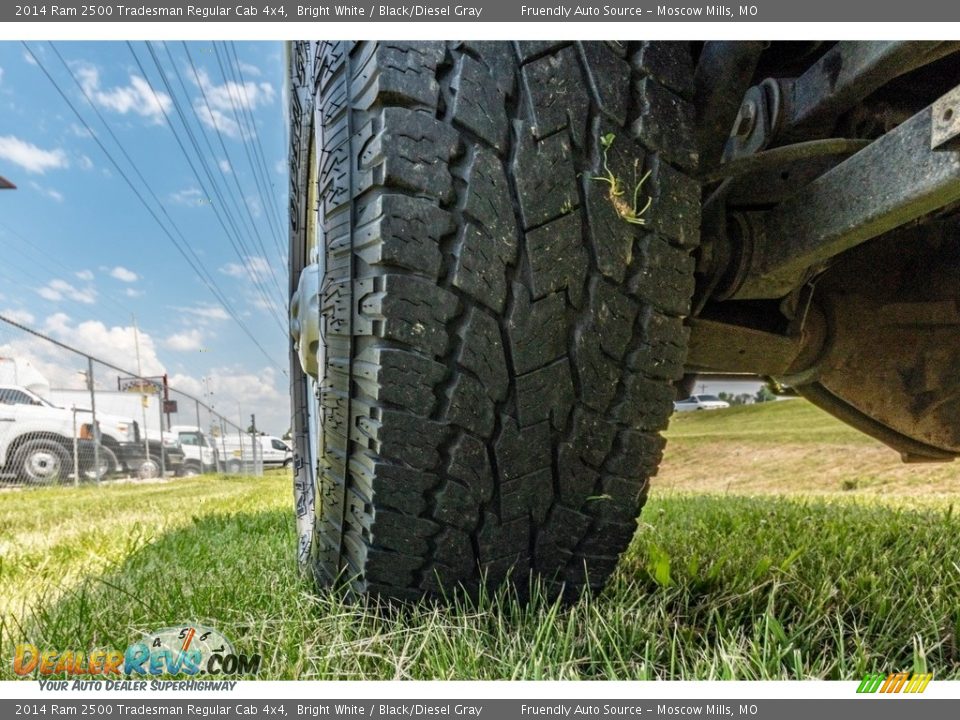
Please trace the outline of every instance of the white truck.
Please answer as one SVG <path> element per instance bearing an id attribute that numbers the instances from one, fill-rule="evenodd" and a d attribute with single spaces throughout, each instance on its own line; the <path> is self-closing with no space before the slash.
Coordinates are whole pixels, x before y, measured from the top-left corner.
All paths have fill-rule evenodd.
<path id="1" fill-rule="evenodd" d="M 292 448 L 280 438 L 267 435 L 258 435 L 253 438 L 247 433 L 241 435 L 229 434 L 218 440 L 218 446 L 224 454 L 225 470 L 229 473 L 236 473 L 260 466 L 264 468 L 289 468 L 294 458 Z"/>
<path id="2" fill-rule="evenodd" d="M 190 476 L 206 472 L 213 472 L 217 471 L 220 459 L 216 441 L 217 439 L 205 433 L 196 425 L 175 425 L 170 428 L 169 434 L 176 437 L 184 455 L 183 469 L 181 474 Z"/>
<path id="3" fill-rule="evenodd" d="M 108 464 L 102 468 L 108 473 L 116 470 L 132 472 L 142 477 L 156 477 L 163 470 L 180 476 L 185 473 L 184 457 L 176 433 L 162 431 L 156 396 L 97 389 L 96 394 L 97 421 L 104 438 L 115 454 L 110 438 L 120 438 L 124 432 L 123 426 L 134 423 L 138 431 L 137 440 L 140 444 L 139 461 L 134 463 L 116 462 L 108 453 Z M 86 408 L 91 404 L 89 391 L 84 389 L 52 388 L 42 394 L 56 406 Z M 149 458 L 146 453 L 143 441 L 146 436 L 149 449 Z M 146 426 L 134 418 L 145 418 Z M 145 396 L 147 400 L 146 408 L 143 403 Z"/>
<path id="4" fill-rule="evenodd" d="M 180 475 L 184 458 L 177 439 L 171 435 L 143 440 L 137 422 L 132 418 L 97 412 L 95 427 L 90 409 L 59 407 L 30 389 L 14 385 L 0 385 L 0 409 L 4 410 L 0 422 L 0 444 L 5 434 L 14 442 L 14 455 L 24 439 L 47 441 L 41 444 L 33 443 L 29 447 L 47 447 L 42 465 L 33 465 L 32 475 L 17 471 L 22 478 L 30 482 L 55 482 L 64 476 L 55 469 L 60 458 L 57 450 L 51 448 L 50 441 L 66 449 L 72 473 L 74 425 L 83 450 L 78 452 L 84 466 L 81 472 L 89 479 L 102 479 L 117 472 L 144 477 L 157 477 L 162 470 Z M 49 479 L 40 478 L 40 469 L 50 475 Z M 99 440 L 99 448 L 94 449 L 94 440 Z"/>
<path id="5" fill-rule="evenodd" d="M 94 429 L 92 423 L 82 422 L 71 410 L 55 407 L 23 388 L 12 386 L 0 386 L 0 474 L 31 484 L 52 484 L 66 479 L 74 475 L 74 442 L 76 442 L 79 471 L 84 473 L 92 470 L 94 465 Z"/>

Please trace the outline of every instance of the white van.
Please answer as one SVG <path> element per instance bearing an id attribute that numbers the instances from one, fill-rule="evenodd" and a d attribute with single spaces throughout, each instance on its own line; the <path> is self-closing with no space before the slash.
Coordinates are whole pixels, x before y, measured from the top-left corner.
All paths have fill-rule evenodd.
<path id="1" fill-rule="evenodd" d="M 263 435 L 256 436 L 257 443 L 255 447 L 249 435 L 235 435 L 229 434 L 223 438 L 217 440 L 218 448 L 222 449 L 225 455 L 226 472 L 236 473 L 260 464 L 265 468 L 288 467 L 292 464 L 293 456 L 292 448 L 281 439 L 273 436 Z"/>
<path id="2" fill-rule="evenodd" d="M 206 472 L 216 472 L 218 463 L 217 439 L 206 435 L 198 426 L 176 425 L 170 428 L 169 433 L 178 438 L 185 457 L 182 475 L 194 475 Z"/>

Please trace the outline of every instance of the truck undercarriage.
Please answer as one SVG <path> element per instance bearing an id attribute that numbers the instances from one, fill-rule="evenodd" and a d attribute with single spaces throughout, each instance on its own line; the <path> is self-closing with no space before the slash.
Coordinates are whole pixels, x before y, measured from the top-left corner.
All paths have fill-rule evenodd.
<path id="1" fill-rule="evenodd" d="M 960 196 L 960 155 L 955 151 L 960 133 L 957 42 L 843 42 L 810 49 L 812 62 L 800 73 L 779 75 L 797 60 L 789 53 L 784 68 L 764 73 L 762 43 L 707 43 L 697 68 L 701 177 L 714 181 L 706 185 L 688 368 L 772 376 L 793 387 L 817 405 L 900 451 L 907 461 L 948 460 L 960 453 L 960 304 L 960 250 L 955 205 Z M 737 95 L 744 99 L 736 110 L 728 100 Z"/>

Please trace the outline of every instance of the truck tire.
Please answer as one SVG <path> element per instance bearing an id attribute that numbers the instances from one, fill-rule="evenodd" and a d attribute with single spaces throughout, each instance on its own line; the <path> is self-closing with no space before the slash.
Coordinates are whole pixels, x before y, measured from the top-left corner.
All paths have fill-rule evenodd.
<path id="1" fill-rule="evenodd" d="M 17 451 L 14 463 L 20 479 L 24 482 L 36 485 L 45 485 L 56 484 L 69 477 L 73 468 L 71 456 L 61 443 L 53 440 L 41 439 L 35 439 L 24 442 Z"/>
<path id="2" fill-rule="evenodd" d="M 151 453 L 148 457 L 144 458 L 136 468 L 135 472 L 138 479 L 153 479 L 161 477 L 161 473 L 162 466 L 160 457 Z"/>
<path id="3" fill-rule="evenodd" d="M 694 286 L 692 250 L 698 241 L 699 201 L 693 133 L 692 64 L 685 43 L 538 42 L 303 43 L 292 47 L 294 208 L 291 247 L 293 424 L 300 561 L 324 585 L 341 582 L 357 592 L 410 599 L 463 586 L 471 592 L 510 580 L 522 594 L 532 573 L 566 596 L 604 584 L 635 533 L 637 518 L 665 446 L 660 434 L 673 410 L 674 382 L 682 376 L 688 334 L 683 322 Z"/>
<path id="4" fill-rule="evenodd" d="M 203 474 L 203 469 L 201 463 L 198 461 L 189 460 L 184 462 L 183 466 L 179 473 L 179 477 L 194 477 Z"/>
<path id="5" fill-rule="evenodd" d="M 101 445 L 97 454 L 91 453 L 91 465 L 93 465 L 97 455 L 99 456 L 100 468 L 91 468 L 83 472 L 84 479 L 90 481 L 101 481 L 107 479 L 116 473 L 119 467 L 119 462 L 114 452 L 108 447 Z"/>

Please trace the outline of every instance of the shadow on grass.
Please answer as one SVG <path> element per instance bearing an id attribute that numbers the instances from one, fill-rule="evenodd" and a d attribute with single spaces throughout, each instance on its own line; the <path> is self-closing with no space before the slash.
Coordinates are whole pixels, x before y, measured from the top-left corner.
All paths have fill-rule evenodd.
<path id="1" fill-rule="evenodd" d="M 292 517 L 285 510 L 195 516 L 190 524 L 144 541 L 116 568 L 99 576 L 90 576 L 51 603 L 39 598 L 28 618 L 21 619 L 20 638 L 12 637 L 11 642 L 27 641 L 50 648 L 113 648 L 121 650 L 145 631 L 192 621 L 220 629 L 242 652 L 263 652 L 258 645 L 266 638 L 285 640 L 281 632 L 298 627 L 288 616 L 302 605 L 301 596 L 308 590 L 298 575 L 291 550 L 295 542 Z"/>
<path id="2" fill-rule="evenodd" d="M 295 539 L 292 514 L 282 510 L 206 516 L 137 548 L 116 570 L 88 580 L 53 603 L 39 603 L 24 629 L 30 642 L 54 648 L 124 648 L 142 632 L 191 620 L 220 629 L 240 651 L 263 655 L 261 678 L 348 679 L 465 679 L 824 678 L 852 680 L 865 671 L 930 670 L 937 678 L 960 677 L 956 638 L 960 625 L 960 568 L 956 562 L 960 525 L 951 515 L 770 499 L 671 497 L 652 502 L 614 580 L 603 593 L 564 606 L 535 591 L 527 604 L 502 591 L 475 601 L 454 597 L 445 603 L 427 602 L 390 609 L 370 601 L 350 601 L 334 593 L 317 594 L 297 573 L 293 559 Z"/>

